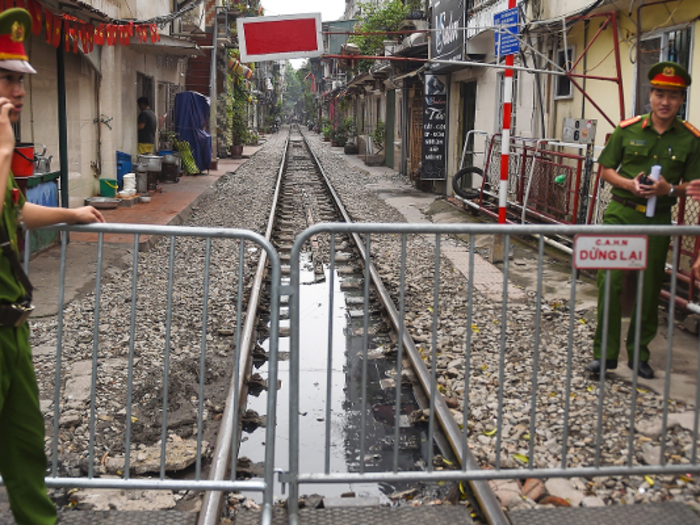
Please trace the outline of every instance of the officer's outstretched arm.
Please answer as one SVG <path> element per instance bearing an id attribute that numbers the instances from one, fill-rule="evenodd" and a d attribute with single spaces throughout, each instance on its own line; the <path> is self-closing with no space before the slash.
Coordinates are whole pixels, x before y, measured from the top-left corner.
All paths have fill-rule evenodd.
<path id="1" fill-rule="evenodd" d="M 25 203 L 22 209 L 22 214 L 24 221 L 28 228 L 33 229 L 53 224 L 62 223 L 74 224 L 79 223 L 84 224 L 98 222 L 105 222 L 101 213 L 92 206 L 85 206 L 77 208 L 63 208 L 47 207 L 31 203 Z"/>

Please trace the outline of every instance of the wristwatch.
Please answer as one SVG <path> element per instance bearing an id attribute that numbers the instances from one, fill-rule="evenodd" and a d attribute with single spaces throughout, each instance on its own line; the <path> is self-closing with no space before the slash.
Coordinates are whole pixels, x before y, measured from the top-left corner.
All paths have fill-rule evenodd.
<path id="1" fill-rule="evenodd" d="M 673 185 L 672 184 L 668 194 L 669 197 L 675 197 L 676 193 L 676 187 Z"/>

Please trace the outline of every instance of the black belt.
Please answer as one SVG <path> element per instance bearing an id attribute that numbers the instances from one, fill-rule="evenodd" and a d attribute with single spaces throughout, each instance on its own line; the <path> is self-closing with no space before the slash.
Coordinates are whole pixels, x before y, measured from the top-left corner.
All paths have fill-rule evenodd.
<path id="1" fill-rule="evenodd" d="M 647 206 L 630 200 L 625 199 L 614 194 L 611 194 L 611 199 L 617 202 L 622 204 L 627 207 L 634 209 L 641 213 L 646 213 Z M 672 206 L 661 206 L 656 208 L 655 212 L 660 214 L 662 213 L 666 213 L 671 212 Z"/>
<path id="2" fill-rule="evenodd" d="M 24 304 L 16 303 L 10 304 L 0 304 L 0 326 L 11 326 L 18 327 L 25 323 L 33 311 L 35 307 L 28 303 Z"/>

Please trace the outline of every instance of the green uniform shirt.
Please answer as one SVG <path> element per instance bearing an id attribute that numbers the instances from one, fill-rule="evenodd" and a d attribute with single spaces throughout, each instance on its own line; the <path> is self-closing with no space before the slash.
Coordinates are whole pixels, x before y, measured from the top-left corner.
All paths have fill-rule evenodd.
<path id="1" fill-rule="evenodd" d="M 657 164 L 661 166 L 661 174 L 670 184 L 677 185 L 700 177 L 700 139 L 678 119 L 661 135 L 654 130 L 650 113 L 639 118 L 637 122 L 625 125 L 628 121 L 624 122 L 615 129 L 598 160 L 601 166 L 614 169 L 623 177 L 633 180 L 641 171 L 649 176 L 652 166 Z M 647 203 L 646 199 L 638 197 L 629 191 L 614 187 L 611 192 L 619 197 L 643 204 Z M 663 194 L 657 198 L 657 207 L 663 207 L 675 204 L 676 199 Z"/>
<path id="2" fill-rule="evenodd" d="M 2 214 L 2 223 L 0 226 L 4 228 L 15 252 L 18 253 L 17 235 L 18 219 L 18 214 L 25 202 L 25 197 L 19 189 L 11 172 L 8 180 Z M 16 278 L 9 262 L 0 250 L 0 302 L 11 303 L 16 302 L 24 296 L 25 292 L 23 287 Z M 17 202 L 14 202 L 13 195 L 13 189 L 16 189 L 16 198 Z"/>

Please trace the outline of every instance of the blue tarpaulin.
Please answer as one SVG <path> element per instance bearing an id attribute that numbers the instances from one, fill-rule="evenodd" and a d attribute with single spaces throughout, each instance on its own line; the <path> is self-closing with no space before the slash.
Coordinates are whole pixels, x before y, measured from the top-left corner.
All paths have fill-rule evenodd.
<path id="1" fill-rule="evenodd" d="M 188 142 L 195 162 L 200 171 L 208 170 L 212 159 L 211 135 L 206 129 L 210 114 L 210 108 L 209 99 L 200 93 L 189 91 L 176 94 L 173 112 L 173 119 L 178 140 Z"/>

